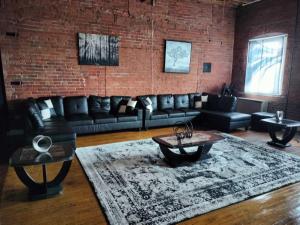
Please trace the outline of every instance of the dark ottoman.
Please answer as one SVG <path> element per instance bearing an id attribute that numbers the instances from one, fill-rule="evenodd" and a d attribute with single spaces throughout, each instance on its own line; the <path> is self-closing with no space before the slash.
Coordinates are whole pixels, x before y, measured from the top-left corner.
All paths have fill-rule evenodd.
<path id="1" fill-rule="evenodd" d="M 261 122 L 262 119 L 271 118 L 275 117 L 275 115 L 274 113 L 262 112 L 256 112 L 251 115 L 251 129 L 257 131 L 268 131 L 268 126 L 264 123 Z"/>

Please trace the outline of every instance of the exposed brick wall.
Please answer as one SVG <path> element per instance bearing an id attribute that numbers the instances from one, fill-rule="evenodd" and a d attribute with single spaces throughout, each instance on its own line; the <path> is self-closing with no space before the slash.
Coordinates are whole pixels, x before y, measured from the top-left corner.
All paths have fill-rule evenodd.
<path id="1" fill-rule="evenodd" d="M 212 4 L 194 0 L 157 0 L 153 7 L 150 0 L 143 1 L 137 0 L 112 0 L 108 1 L 92 0 L 0 0 L 0 46 L 2 54 L 7 96 L 9 100 L 30 97 L 53 95 L 129 95 L 133 96 L 154 93 L 183 93 L 197 91 L 212 91 L 219 90 L 223 83 L 231 81 L 235 18 L 235 9 L 227 4 Z M 120 66 L 116 67 L 78 65 L 78 43 L 77 32 L 120 35 Z M 191 72 L 187 75 L 183 74 L 163 73 L 164 55 L 164 39 L 192 41 Z M 202 62 L 213 62 L 212 73 L 208 75 L 202 73 Z M 23 86 L 11 86 L 10 81 L 19 80 L 23 82 Z M 6 36 L 5 32 L 17 32 L 17 37 Z"/>
<path id="2" fill-rule="evenodd" d="M 287 115 L 289 118 L 300 119 L 300 62 L 300 28 L 298 22 L 297 35 L 295 35 L 297 8 L 297 0 L 264 0 L 261 2 L 253 4 L 246 7 L 242 7 L 237 10 L 236 25 L 235 37 L 234 56 L 232 79 L 232 81 L 242 96 L 243 94 L 244 86 L 247 55 L 248 41 L 250 39 L 261 35 L 281 33 L 288 34 L 288 38 L 286 58 L 283 85 L 282 96 L 277 97 L 250 96 L 256 98 L 263 98 L 271 101 L 269 111 L 284 110 L 286 109 L 287 98 L 288 99 L 287 110 Z"/>

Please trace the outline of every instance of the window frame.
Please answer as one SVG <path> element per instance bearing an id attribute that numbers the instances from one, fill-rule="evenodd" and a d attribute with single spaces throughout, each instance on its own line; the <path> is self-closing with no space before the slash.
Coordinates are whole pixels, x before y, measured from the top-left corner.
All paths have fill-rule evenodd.
<path id="1" fill-rule="evenodd" d="M 286 54 L 287 50 L 288 34 L 277 34 L 275 35 L 261 36 L 254 38 L 248 40 L 247 58 L 246 65 L 245 74 L 244 93 L 249 95 L 268 96 L 273 97 L 277 97 L 282 96 L 283 88 L 284 72 L 285 68 Z M 247 71 L 249 60 L 250 43 L 253 41 L 261 41 L 274 38 L 278 38 L 279 37 L 284 37 L 283 44 L 282 61 L 280 71 L 280 81 L 279 85 L 280 85 L 279 89 L 279 93 L 268 94 L 266 93 L 256 92 L 252 92 L 246 91 L 246 83 Z"/>

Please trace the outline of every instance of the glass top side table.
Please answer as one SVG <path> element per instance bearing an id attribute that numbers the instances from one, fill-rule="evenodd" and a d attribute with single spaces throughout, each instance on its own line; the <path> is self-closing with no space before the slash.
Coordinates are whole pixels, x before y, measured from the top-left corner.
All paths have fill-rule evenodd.
<path id="1" fill-rule="evenodd" d="M 62 187 L 61 183 L 66 176 L 70 168 L 73 157 L 75 152 L 76 146 L 74 142 L 60 142 L 52 144 L 54 145 L 45 153 L 40 153 L 34 150 L 32 146 L 27 146 L 18 148 L 13 154 L 10 159 L 10 166 L 13 166 L 17 175 L 22 182 L 30 189 L 28 194 L 29 200 L 36 200 L 51 197 L 58 194 L 62 192 Z M 43 170 L 43 182 L 41 183 L 36 182 L 26 171 L 24 167 L 27 166 L 32 166 L 34 165 L 41 165 Z M 60 170 L 56 176 L 52 181 L 47 181 L 47 174 L 46 165 L 50 163 L 55 163 L 58 162 L 64 162 Z"/>
<path id="2" fill-rule="evenodd" d="M 282 121 L 278 121 L 274 118 L 270 118 L 268 119 L 262 119 L 261 121 L 266 124 L 268 125 L 269 132 L 270 138 L 271 136 L 272 141 L 269 141 L 268 144 L 271 145 L 278 147 L 283 148 L 291 146 L 289 143 L 293 138 L 297 132 L 297 128 L 300 127 L 300 122 L 298 121 L 287 119 L 283 119 Z M 276 133 L 279 130 L 283 130 L 283 134 L 282 138 L 279 138 Z"/>

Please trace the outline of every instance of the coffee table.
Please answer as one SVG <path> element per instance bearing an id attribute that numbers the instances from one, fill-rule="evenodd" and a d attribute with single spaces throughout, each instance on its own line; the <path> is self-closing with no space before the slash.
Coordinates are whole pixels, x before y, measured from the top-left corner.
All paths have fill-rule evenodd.
<path id="1" fill-rule="evenodd" d="M 272 140 L 267 143 L 271 145 L 278 147 L 283 148 L 291 146 L 292 145 L 288 144 L 293 138 L 295 135 L 297 131 L 297 127 L 300 127 L 300 121 L 298 121 L 287 119 L 283 119 L 283 120 L 279 122 L 274 118 L 270 118 L 268 119 L 263 119 L 261 120 L 262 122 L 267 124 L 268 126 L 269 134 Z M 275 133 L 281 130 L 283 130 L 283 134 L 282 138 L 279 138 Z"/>
<path id="2" fill-rule="evenodd" d="M 30 146 L 21 147 L 16 150 L 13 154 L 10 159 L 10 166 L 13 166 L 17 175 L 22 182 L 29 188 L 28 196 L 30 200 L 36 200 L 46 198 L 53 196 L 62 192 L 62 187 L 61 183 L 64 179 L 69 171 L 76 147 L 74 142 L 59 142 L 53 144 L 49 151 L 45 153 L 40 153 L 36 151 Z M 27 166 L 32 166 L 35 165 L 42 165 L 43 182 L 41 183 L 36 182 L 26 171 L 24 167 Z M 46 165 L 51 163 L 55 163 L 58 162 L 64 162 L 60 170 L 56 176 L 52 181 L 47 181 L 47 174 Z"/>
<path id="3" fill-rule="evenodd" d="M 177 137 L 173 134 L 158 136 L 152 138 L 155 142 L 159 144 L 162 153 L 163 153 L 168 164 L 172 166 L 176 166 L 185 163 L 190 162 L 194 162 L 198 160 L 208 159 L 210 156 L 208 153 L 214 143 L 225 138 L 221 136 L 212 132 L 206 131 L 198 131 L 194 132 L 192 138 L 186 138 L 178 142 Z M 188 152 L 184 149 L 188 147 L 193 147 L 197 145 L 197 151 L 192 152 Z M 170 149 L 179 149 L 180 154 L 178 154 Z"/>

